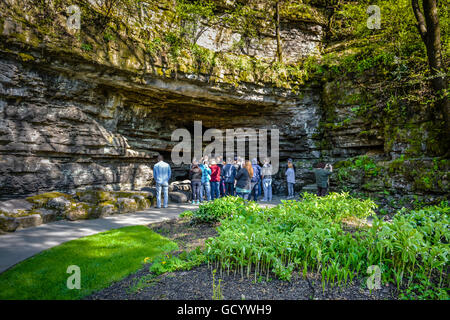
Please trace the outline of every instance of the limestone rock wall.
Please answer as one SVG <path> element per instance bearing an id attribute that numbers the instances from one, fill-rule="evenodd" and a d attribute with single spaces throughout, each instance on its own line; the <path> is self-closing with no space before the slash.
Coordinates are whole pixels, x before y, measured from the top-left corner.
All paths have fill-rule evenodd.
<path id="1" fill-rule="evenodd" d="M 12 58 L 0 60 L 2 75 L 0 82 L 0 152 L 1 156 L 0 167 L 1 174 L 0 185 L 2 196 L 16 196 L 52 190 L 67 190 L 98 185 L 108 185 L 115 189 L 139 189 L 152 183 L 152 167 L 159 152 L 169 158 L 171 149 L 177 143 L 171 141 L 171 133 L 178 128 L 186 128 L 191 131 L 195 121 L 202 121 L 204 129 L 215 128 L 223 130 L 241 128 L 280 129 L 280 155 L 282 159 L 288 157 L 313 159 L 319 156 L 312 137 L 317 131 L 320 114 L 319 105 L 320 97 L 316 88 L 306 89 L 302 98 L 272 96 L 271 100 L 284 102 L 260 104 L 258 97 L 252 102 L 244 102 L 232 96 L 223 95 L 215 102 L 212 95 L 208 100 L 197 100 L 186 93 L 177 96 L 171 92 L 166 92 L 165 98 L 150 91 L 143 93 L 136 88 L 129 90 L 112 86 L 112 81 L 107 85 L 75 78 L 69 78 L 67 74 L 42 69 L 36 65 L 23 63 Z M 186 178 L 186 168 L 174 166 L 174 179 Z"/>
<path id="2" fill-rule="evenodd" d="M 110 185 L 114 188 L 139 188 L 149 184 L 152 178 L 149 154 L 133 151 L 125 137 L 107 128 L 115 128 L 117 120 L 107 112 L 113 102 L 99 85 L 72 80 L 61 74 L 50 73 L 24 66 L 17 62 L 1 59 L 0 64 L 1 76 L 0 85 L 0 194 L 6 196 L 29 194 L 49 190 L 66 190 L 91 185 Z"/>

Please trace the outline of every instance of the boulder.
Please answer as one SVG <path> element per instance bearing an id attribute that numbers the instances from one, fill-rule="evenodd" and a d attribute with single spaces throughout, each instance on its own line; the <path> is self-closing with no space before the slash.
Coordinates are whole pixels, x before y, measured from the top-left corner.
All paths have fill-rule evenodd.
<path id="1" fill-rule="evenodd" d="M 97 209 L 100 217 L 108 216 L 118 212 L 118 208 L 111 204 L 106 204 L 102 205 L 100 204 Z"/>
<path id="2" fill-rule="evenodd" d="M 174 202 L 177 203 L 185 203 L 188 201 L 188 197 L 185 193 L 181 192 L 169 192 L 169 199 Z"/>
<path id="3" fill-rule="evenodd" d="M 136 199 L 124 198 L 118 198 L 116 203 L 119 209 L 119 213 L 123 213 L 134 212 L 138 210 L 138 205 L 135 200 Z"/>
<path id="4" fill-rule="evenodd" d="M 51 199 L 47 202 L 46 207 L 50 209 L 53 209 L 64 215 L 66 212 L 70 210 L 72 206 L 72 202 L 64 197 L 58 197 Z"/>
<path id="5" fill-rule="evenodd" d="M 18 228 L 25 228 L 34 227 L 38 226 L 42 224 L 42 217 L 38 214 L 31 214 L 31 215 L 19 217 L 15 218 L 19 225 Z"/>
<path id="6" fill-rule="evenodd" d="M 80 201 L 95 204 L 97 204 L 101 202 L 109 201 L 113 201 L 114 199 L 110 192 L 106 191 L 98 190 L 87 190 L 83 191 L 80 191 L 76 192 L 77 197 Z"/>
<path id="7" fill-rule="evenodd" d="M 189 180 L 186 180 L 182 181 L 178 181 L 172 182 L 169 186 L 169 192 L 183 191 L 190 192 L 191 190 L 191 181 Z"/>
<path id="8" fill-rule="evenodd" d="M 138 209 L 141 210 L 148 209 L 151 205 L 151 200 L 150 200 L 146 197 L 142 195 L 135 195 L 131 198 L 135 200 L 138 206 Z"/>
<path id="9" fill-rule="evenodd" d="M 141 192 L 145 192 L 149 195 L 147 197 L 150 201 L 150 206 L 155 206 L 156 204 L 156 188 L 154 187 L 145 187 L 141 189 Z"/>
<path id="10" fill-rule="evenodd" d="M 42 223 L 47 223 L 52 222 L 57 220 L 57 213 L 56 211 L 47 209 L 41 208 L 39 209 L 34 210 L 34 212 L 40 215 L 42 219 Z"/>
<path id="11" fill-rule="evenodd" d="M 318 191 L 317 184 L 311 184 L 303 186 L 301 193 L 306 192 L 316 194 L 317 194 Z"/>
<path id="12" fill-rule="evenodd" d="M 154 187 L 145 187 L 140 190 L 143 191 L 147 193 L 152 197 L 156 197 L 156 188 Z"/>
<path id="13" fill-rule="evenodd" d="M 65 217 L 69 220 L 73 221 L 77 220 L 81 220 L 89 218 L 89 207 L 84 203 L 78 203 L 65 210 Z"/>
<path id="14" fill-rule="evenodd" d="M 0 202 L 0 213 L 2 213 L 7 216 L 19 216 L 31 210 L 33 206 L 31 203 L 24 199 L 12 199 L 14 200 L 9 200 Z"/>
<path id="15" fill-rule="evenodd" d="M 15 218 L 4 216 L 6 215 L 0 214 L 0 229 L 7 232 L 14 232 L 19 226 L 19 222 L 17 222 Z"/>
<path id="16" fill-rule="evenodd" d="M 50 192 L 39 194 L 26 198 L 27 201 L 33 204 L 33 206 L 38 208 L 45 207 L 48 203 L 50 201 L 53 199 L 58 198 L 63 198 L 69 201 L 72 197 L 70 195 L 59 192 L 53 191 L 55 192 Z"/>
<path id="17" fill-rule="evenodd" d="M 91 208 L 89 215 L 90 218 L 98 218 L 108 216 L 118 212 L 118 211 L 117 207 L 110 203 L 101 203 L 96 206 Z"/>

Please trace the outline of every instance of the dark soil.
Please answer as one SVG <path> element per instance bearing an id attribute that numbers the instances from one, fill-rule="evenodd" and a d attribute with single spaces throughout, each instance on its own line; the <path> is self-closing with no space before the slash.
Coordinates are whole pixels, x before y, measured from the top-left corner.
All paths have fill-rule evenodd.
<path id="1" fill-rule="evenodd" d="M 177 243 L 182 252 L 185 250 L 190 251 L 198 247 L 204 248 L 205 240 L 211 237 L 215 237 L 217 234 L 216 227 L 219 225 L 203 224 L 198 224 L 192 225 L 190 222 L 190 218 L 178 218 L 157 223 L 153 223 L 147 226 L 155 232 Z"/>
<path id="2" fill-rule="evenodd" d="M 396 289 L 392 286 L 386 286 L 378 290 L 369 291 L 365 285 L 365 279 L 354 281 L 351 285 L 338 287 L 327 287 L 323 291 L 320 278 L 316 275 L 308 274 L 305 280 L 301 275 L 294 274 L 290 282 L 276 279 L 272 274 L 272 279 L 256 279 L 252 276 L 242 278 L 240 274 L 231 273 L 228 275 L 224 273 L 215 275 L 215 284 L 218 285 L 220 279 L 221 292 L 224 299 L 244 300 L 302 300 L 309 299 L 324 300 L 328 299 L 339 300 L 373 300 L 396 299 Z M 106 288 L 85 298 L 94 300 L 98 299 L 169 300 L 211 300 L 213 296 L 213 281 L 212 268 L 205 265 L 186 271 L 179 271 L 156 276 L 149 272 L 149 265 L 145 265 L 141 270 Z M 214 237 L 217 233 L 214 226 L 208 225 L 190 225 L 189 219 L 176 219 L 149 225 L 150 228 L 164 236 L 177 242 L 181 250 L 191 250 L 198 246 L 203 247 L 206 239 L 210 237 Z"/>

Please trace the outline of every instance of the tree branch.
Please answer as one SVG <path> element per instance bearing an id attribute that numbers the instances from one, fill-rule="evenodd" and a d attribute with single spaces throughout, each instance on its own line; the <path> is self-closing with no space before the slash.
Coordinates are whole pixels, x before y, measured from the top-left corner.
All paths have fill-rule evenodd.
<path id="1" fill-rule="evenodd" d="M 423 40 L 425 41 L 427 35 L 427 31 L 425 19 L 422 12 L 421 13 L 419 2 L 418 4 L 418 0 L 412 0 L 412 5 L 415 16 L 418 23 L 417 26 L 420 34 Z"/>

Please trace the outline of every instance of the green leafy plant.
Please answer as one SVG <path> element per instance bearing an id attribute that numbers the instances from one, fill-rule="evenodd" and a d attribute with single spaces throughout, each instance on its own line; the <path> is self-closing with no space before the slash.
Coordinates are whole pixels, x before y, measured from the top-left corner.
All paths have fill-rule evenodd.
<path id="1" fill-rule="evenodd" d="M 245 203 L 243 199 L 238 197 L 229 197 L 231 196 L 217 199 L 212 202 L 208 202 L 201 204 L 198 210 L 193 213 L 193 218 L 195 222 L 202 223 L 214 223 L 219 221 L 219 220 L 237 213 L 245 209 Z"/>
<path id="2" fill-rule="evenodd" d="M 179 255 L 175 256 L 171 254 L 166 254 L 158 256 L 152 260 L 152 264 L 149 269 L 149 271 L 157 275 L 169 272 L 173 272 L 179 270 L 189 270 L 206 262 L 206 258 L 199 247 L 194 250 L 189 252 L 183 252 Z"/>
<path id="3" fill-rule="evenodd" d="M 106 30 L 103 36 L 103 39 L 107 42 L 115 40 L 115 36 L 112 32 L 107 30 L 107 32 Z"/>
<path id="4" fill-rule="evenodd" d="M 215 277 L 217 270 L 214 269 L 212 272 L 213 280 L 212 286 L 213 288 L 213 294 L 212 299 L 215 300 L 223 300 L 223 298 L 221 284 L 222 279 L 220 279 L 218 280 L 218 284 L 216 284 Z"/>
<path id="5" fill-rule="evenodd" d="M 211 212 L 220 212 L 219 236 L 207 240 L 205 254 L 209 264 L 221 273 L 228 272 L 240 273 L 242 278 L 252 276 L 255 282 L 264 278 L 268 280 L 272 274 L 280 279 L 290 281 L 294 271 L 304 275 L 311 272 L 321 275 L 323 290 L 328 286 L 340 286 L 349 284 L 356 277 L 365 277 L 367 268 L 373 265 L 378 265 L 382 271 L 382 282 L 396 285 L 400 292 L 412 284 L 419 283 L 422 276 L 430 280 L 425 292 L 427 297 L 444 297 L 444 288 L 448 286 L 447 270 L 448 266 L 448 242 L 450 235 L 448 214 L 449 208 L 447 203 L 410 212 L 404 209 L 397 213 L 391 223 L 375 218 L 371 226 L 359 224 L 348 233 L 346 225 L 352 221 L 357 222 L 374 215 L 375 203 L 369 199 L 363 200 L 351 197 L 345 193 L 338 194 L 333 193 L 325 197 L 319 197 L 307 193 L 302 195 L 302 201 L 288 200 L 273 208 L 262 208 L 254 204 L 236 208 L 234 199 L 225 199 L 229 204 L 212 202 L 208 207 Z M 222 214 L 227 205 L 233 208 L 232 213 Z"/>
<path id="6" fill-rule="evenodd" d="M 185 211 L 181 213 L 180 216 L 180 217 L 184 217 L 191 218 L 194 216 L 194 212 L 190 211 Z"/>
<path id="7" fill-rule="evenodd" d="M 92 45 L 87 43 L 83 43 L 81 46 L 81 49 L 86 52 L 89 52 L 93 50 L 93 49 Z"/>

